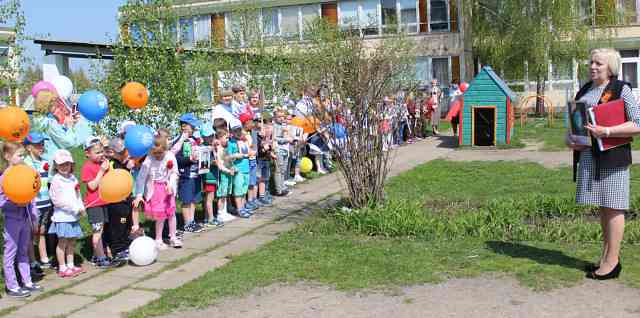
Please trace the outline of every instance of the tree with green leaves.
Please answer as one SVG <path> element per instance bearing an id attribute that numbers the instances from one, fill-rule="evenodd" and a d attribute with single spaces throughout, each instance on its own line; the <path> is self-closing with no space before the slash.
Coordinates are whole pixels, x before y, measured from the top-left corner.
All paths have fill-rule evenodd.
<path id="1" fill-rule="evenodd" d="M 488 64 L 501 71 L 507 70 L 515 78 L 524 79 L 525 63 L 530 78 L 535 80 L 537 97 L 545 94 L 545 81 L 549 80 L 548 73 L 550 63 L 584 59 L 588 57 L 589 37 L 591 18 L 589 9 L 582 7 L 584 0 L 468 0 L 466 4 L 471 8 L 474 52 L 483 64 Z M 537 98 L 536 113 L 544 113 L 542 98 Z"/>
<path id="2" fill-rule="evenodd" d="M 5 102 L 15 103 L 17 95 L 15 93 L 20 89 L 20 71 L 22 66 L 26 64 L 27 58 L 24 53 L 23 41 L 26 40 L 25 27 L 26 20 L 22 10 L 20 0 L 10 0 L 0 3 L 0 25 L 8 27 L 14 33 L 1 40 L 7 44 L 8 48 L 3 58 L 0 58 L 0 88 L 6 89 L 11 93 L 6 98 Z"/>

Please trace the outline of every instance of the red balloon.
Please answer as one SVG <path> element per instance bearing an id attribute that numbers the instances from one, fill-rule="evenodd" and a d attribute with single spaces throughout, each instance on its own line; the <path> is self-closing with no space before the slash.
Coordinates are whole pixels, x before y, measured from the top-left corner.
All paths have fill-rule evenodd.
<path id="1" fill-rule="evenodd" d="M 467 82 L 464 82 L 460 83 L 459 87 L 462 93 L 463 91 L 463 93 L 468 89 L 469 85 Z"/>

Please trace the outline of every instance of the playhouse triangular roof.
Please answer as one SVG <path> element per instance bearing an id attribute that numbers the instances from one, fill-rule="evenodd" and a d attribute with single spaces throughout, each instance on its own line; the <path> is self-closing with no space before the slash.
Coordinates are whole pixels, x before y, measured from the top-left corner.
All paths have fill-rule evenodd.
<path id="1" fill-rule="evenodd" d="M 511 100 L 512 102 L 516 102 L 518 99 L 517 95 L 510 89 L 507 85 L 493 70 L 490 66 L 484 66 L 481 71 L 485 71 L 489 76 L 500 88 Z"/>

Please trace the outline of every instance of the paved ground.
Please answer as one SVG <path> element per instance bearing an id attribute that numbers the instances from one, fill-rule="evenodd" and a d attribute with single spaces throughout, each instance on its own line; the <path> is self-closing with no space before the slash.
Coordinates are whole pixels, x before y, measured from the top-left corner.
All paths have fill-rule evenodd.
<path id="1" fill-rule="evenodd" d="M 452 279 L 442 284 L 409 287 L 388 292 L 368 292 L 348 293 L 336 291 L 328 287 L 301 283 L 294 285 L 276 285 L 256 290 L 249 296 L 239 299 L 228 299 L 215 306 L 199 311 L 183 312 L 179 315 L 168 316 L 191 318 L 202 317 L 259 318 L 341 317 L 360 318 L 449 317 L 473 318 L 522 317 L 578 318 L 601 317 L 631 318 L 640 316 L 640 290 L 627 288 L 615 283 L 604 283 L 589 281 L 579 286 L 542 293 L 534 292 L 529 289 L 520 287 L 516 281 L 510 278 L 477 278 L 473 279 Z"/>
<path id="2" fill-rule="evenodd" d="M 239 219 L 229 223 L 225 227 L 198 234 L 189 235 L 185 239 L 185 249 L 162 251 L 156 263 L 145 267 L 130 266 L 104 271 L 88 268 L 89 272 L 75 278 L 62 280 L 52 273 L 41 282 L 47 293 L 24 300 L 17 300 L 6 297 L 0 299 L 0 315 L 17 318 L 62 316 L 63 317 L 119 317 L 124 313 L 146 304 L 158 298 L 163 290 L 176 288 L 206 273 L 227 263 L 230 255 L 236 255 L 254 250 L 266 243 L 276 239 L 279 233 L 291 229 L 312 209 L 335 200 L 335 194 L 341 191 L 338 173 L 316 179 L 297 186 L 294 191 L 294 195 L 276 201 L 273 207 L 263 210 L 251 219 Z M 450 148 L 437 147 L 438 140 L 427 140 L 399 149 L 394 159 L 391 176 L 451 152 Z"/>
<path id="3" fill-rule="evenodd" d="M 519 316 L 542 317 L 640 317 L 639 291 L 626 289 L 615 283 L 600 284 L 589 282 L 584 285 L 547 294 L 536 294 L 520 287 L 509 279 L 482 279 L 453 280 L 444 284 L 410 287 L 392 295 L 373 293 L 349 295 L 331 290 L 326 287 L 305 285 L 285 286 L 273 286 L 242 299 L 227 300 L 224 304 L 203 311 L 188 313 L 189 317 L 364 317 L 424 317 L 427 311 L 434 317 L 515 317 Z M 338 174 L 333 174 L 296 186 L 293 196 L 278 200 L 272 208 L 265 209 L 249 220 L 239 219 L 227 224 L 224 228 L 187 236 L 184 249 L 162 251 L 156 263 L 145 267 L 127 266 L 106 271 L 90 268 L 88 273 L 70 280 L 62 280 L 51 273 L 42 283 L 48 293 L 25 300 L 0 299 L 0 315 L 19 318 L 30 317 L 118 317 L 158 298 L 163 290 L 176 288 L 228 262 L 229 256 L 249 252 L 277 238 L 278 234 L 294 227 L 313 209 L 333 202 L 341 188 Z M 398 149 L 390 175 L 394 175 L 436 158 L 455 160 L 531 160 L 552 167 L 570 163 L 570 152 L 547 153 L 525 150 L 454 150 L 452 137 L 434 138 Z M 615 312 L 605 313 L 604 303 L 615 303 Z M 562 310 L 568 306 L 572 308 L 571 314 Z"/>

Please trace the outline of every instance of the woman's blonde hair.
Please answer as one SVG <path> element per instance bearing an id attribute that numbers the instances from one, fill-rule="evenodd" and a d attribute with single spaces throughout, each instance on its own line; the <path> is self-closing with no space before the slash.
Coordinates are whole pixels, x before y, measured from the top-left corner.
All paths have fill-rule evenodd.
<path id="1" fill-rule="evenodd" d="M 604 59 L 610 72 L 610 76 L 617 77 L 619 73 L 619 70 L 621 61 L 621 57 L 620 53 L 616 50 L 611 48 L 599 48 L 591 51 L 591 60 L 595 56 L 600 56 Z"/>

